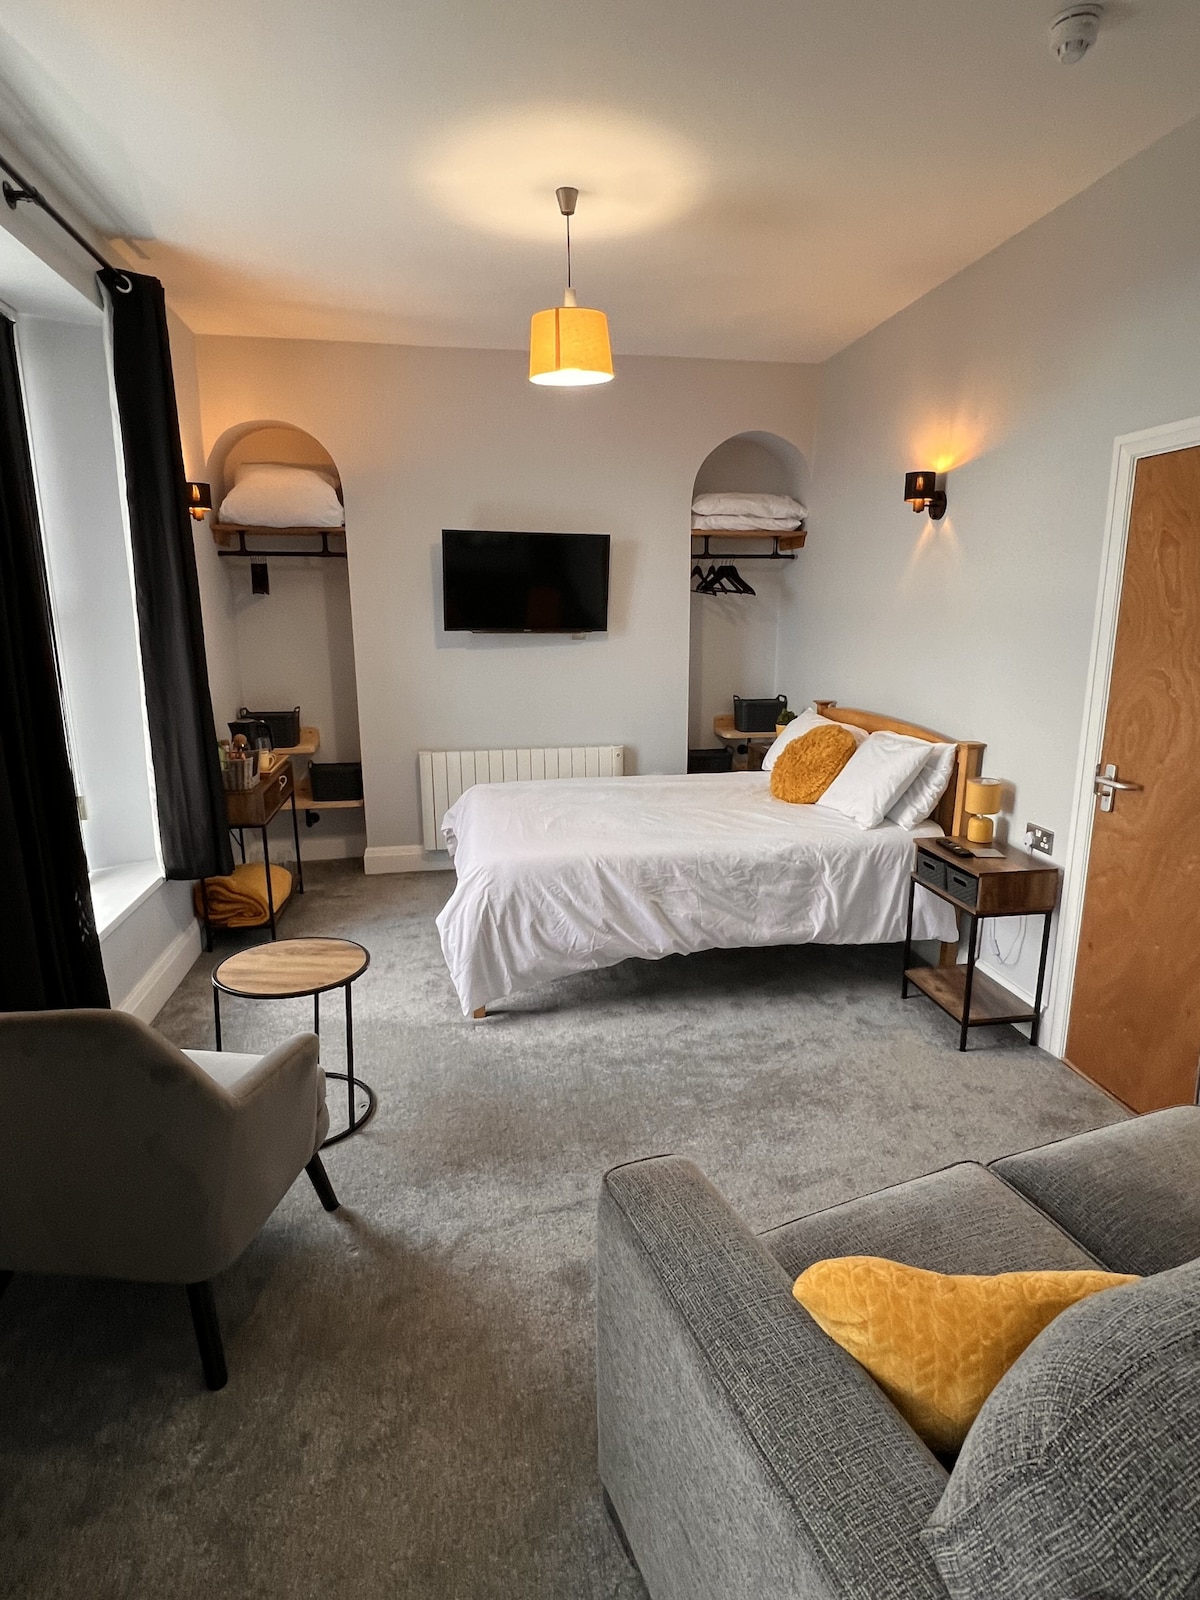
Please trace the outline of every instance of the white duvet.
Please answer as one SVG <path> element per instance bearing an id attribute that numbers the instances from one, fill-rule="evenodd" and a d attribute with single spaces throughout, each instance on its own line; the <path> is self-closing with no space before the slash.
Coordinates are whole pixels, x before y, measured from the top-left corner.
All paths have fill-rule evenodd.
<path id="1" fill-rule="evenodd" d="M 653 958 L 708 949 L 802 943 L 871 943 L 903 940 L 913 838 L 942 831 L 930 822 L 910 831 L 888 823 L 867 831 L 819 806 L 795 806 L 772 798 L 766 772 L 481 784 L 464 792 L 442 822 L 458 877 L 456 890 L 437 920 L 445 959 L 465 1014 L 514 992 L 574 973 L 607 967 L 630 957 Z M 918 887 L 914 915 L 914 938 L 957 939 L 955 916 L 945 903 Z"/>

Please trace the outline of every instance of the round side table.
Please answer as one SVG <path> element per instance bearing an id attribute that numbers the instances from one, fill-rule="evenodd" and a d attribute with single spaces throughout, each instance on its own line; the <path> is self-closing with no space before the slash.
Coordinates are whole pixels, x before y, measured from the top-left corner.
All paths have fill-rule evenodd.
<path id="1" fill-rule="evenodd" d="M 369 951 L 354 941 L 321 937 L 305 937 L 272 942 L 250 948 L 224 959 L 212 973 L 216 1050 L 223 1049 L 220 1003 L 221 993 L 247 999 L 285 999 L 312 996 L 314 1003 L 314 1032 L 320 1033 L 320 995 L 336 988 L 344 988 L 347 1072 L 326 1072 L 326 1077 L 347 1082 L 347 1126 L 326 1138 L 321 1149 L 341 1141 L 361 1129 L 375 1113 L 378 1102 L 374 1090 L 355 1076 L 351 985 L 370 965 Z M 356 1092 L 366 1101 L 360 1114 L 356 1105 Z"/>

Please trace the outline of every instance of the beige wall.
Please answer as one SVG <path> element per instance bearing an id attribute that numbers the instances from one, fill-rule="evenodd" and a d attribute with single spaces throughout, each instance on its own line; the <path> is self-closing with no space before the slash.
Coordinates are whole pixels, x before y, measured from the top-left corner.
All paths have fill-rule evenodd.
<path id="1" fill-rule="evenodd" d="M 369 843 L 378 852 L 419 842 L 416 751 L 427 748 L 615 742 L 627 744 L 638 771 L 682 771 L 687 743 L 689 631 L 689 508 L 695 472 L 714 446 L 734 434 L 758 429 L 778 434 L 808 454 L 813 417 L 814 371 L 788 365 L 624 358 L 614 384 L 590 391 L 556 392 L 528 385 L 522 353 L 204 337 L 197 340 L 204 437 L 209 452 L 228 429 L 251 421 L 298 425 L 319 440 L 338 464 L 346 504 L 350 585 Z M 609 532 L 613 537 L 610 631 L 584 640 L 445 635 L 441 629 L 440 532 L 443 526 Z"/>

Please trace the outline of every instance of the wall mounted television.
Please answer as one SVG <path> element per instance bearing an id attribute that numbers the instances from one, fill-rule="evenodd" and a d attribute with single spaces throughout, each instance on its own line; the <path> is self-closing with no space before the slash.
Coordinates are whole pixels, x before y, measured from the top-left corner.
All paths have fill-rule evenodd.
<path id="1" fill-rule="evenodd" d="M 610 535 L 466 530 L 442 530 L 444 629 L 449 632 L 506 633 L 583 633 L 607 630 Z"/>

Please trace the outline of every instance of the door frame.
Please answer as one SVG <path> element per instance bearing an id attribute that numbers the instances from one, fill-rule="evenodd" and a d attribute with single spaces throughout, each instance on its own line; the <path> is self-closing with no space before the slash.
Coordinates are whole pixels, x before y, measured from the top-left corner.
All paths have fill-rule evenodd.
<path id="1" fill-rule="evenodd" d="M 1140 459 L 1200 445 L 1200 416 L 1116 437 L 1114 444 L 1107 512 L 1080 747 L 1064 871 L 1064 885 L 1053 966 L 1051 996 L 1046 1019 L 1046 1049 L 1060 1058 L 1065 1054 L 1082 923 L 1095 810 L 1094 781 L 1102 750 L 1116 641 L 1136 469 Z"/>

